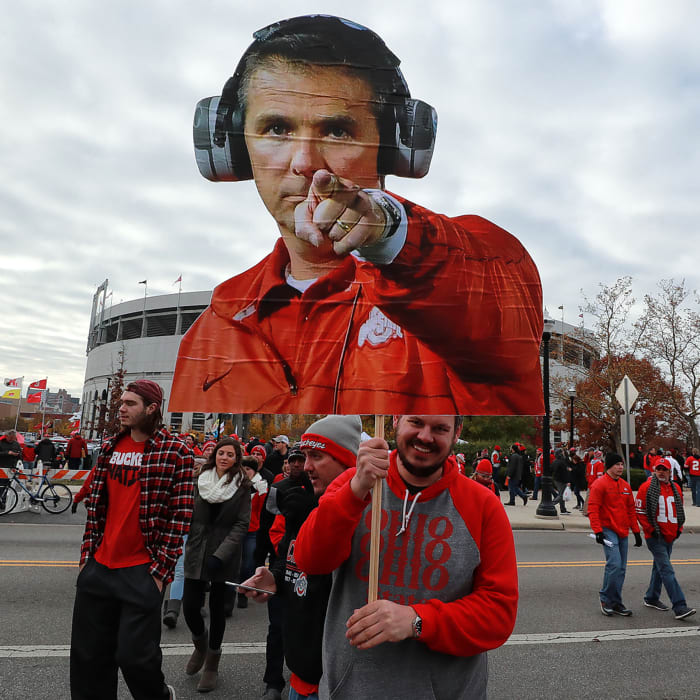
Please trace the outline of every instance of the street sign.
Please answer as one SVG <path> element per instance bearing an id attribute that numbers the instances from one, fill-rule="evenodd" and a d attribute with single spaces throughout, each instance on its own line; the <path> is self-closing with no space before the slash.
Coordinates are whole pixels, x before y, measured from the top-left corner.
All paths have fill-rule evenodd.
<path id="1" fill-rule="evenodd" d="M 621 443 L 628 446 L 636 444 L 635 418 L 634 415 L 627 415 L 627 414 L 621 417 Z M 629 430 L 629 436 L 627 435 Z"/>
<path id="2" fill-rule="evenodd" d="M 626 374 L 615 392 L 615 396 L 625 413 L 628 413 L 638 397 L 639 392 Z"/>

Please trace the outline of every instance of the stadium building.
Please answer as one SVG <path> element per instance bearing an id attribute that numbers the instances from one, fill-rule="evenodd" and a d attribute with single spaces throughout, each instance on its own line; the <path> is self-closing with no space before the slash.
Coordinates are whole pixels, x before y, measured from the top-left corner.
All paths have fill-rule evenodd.
<path id="1" fill-rule="evenodd" d="M 164 390 L 164 423 L 175 431 L 209 431 L 214 425 L 218 417 L 197 413 L 169 413 L 167 409 L 179 344 L 182 337 L 209 303 L 212 291 L 178 293 L 146 297 L 106 306 L 108 280 L 104 281 L 94 295 L 88 336 L 86 373 L 82 394 L 82 424 L 85 436 L 96 439 L 98 425 L 107 412 L 111 385 L 115 374 L 123 364 L 125 385 L 137 379 L 150 379 L 158 383 Z"/>

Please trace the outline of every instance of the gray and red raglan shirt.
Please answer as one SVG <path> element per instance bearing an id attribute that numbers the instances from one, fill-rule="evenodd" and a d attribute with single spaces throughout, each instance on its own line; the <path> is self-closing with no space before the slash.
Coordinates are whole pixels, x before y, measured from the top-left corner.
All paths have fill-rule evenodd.
<path id="1" fill-rule="evenodd" d="M 441 478 L 416 496 L 409 494 L 398 470 L 394 451 L 382 497 L 381 540 L 378 597 L 411 606 L 424 621 L 421 638 L 382 644 L 370 650 L 357 650 L 345 639 L 346 622 L 355 610 L 367 604 L 371 510 L 368 499 L 361 501 L 353 494 L 349 483 L 356 469 L 345 470 L 330 486 L 301 529 L 295 544 L 295 560 L 307 574 L 334 573 L 324 632 L 323 673 L 319 690 L 320 698 L 399 697 L 432 698 L 450 700 L 486 697 L 487 672 L 486 651 L 501 646 L 512 633 L 517 613 L 518 589 L 516 561 L 511 527 L 499 499 L 493 493 L 459 474 L 453 463 L 446 461 Z"/>

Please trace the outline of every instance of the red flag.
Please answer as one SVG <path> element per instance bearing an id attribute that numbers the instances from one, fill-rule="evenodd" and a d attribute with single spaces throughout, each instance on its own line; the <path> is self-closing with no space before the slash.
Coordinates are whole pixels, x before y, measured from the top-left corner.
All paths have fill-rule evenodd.
<path id="1" fill-rule="evenodd" d="M 183 282 L 182 281 L 182 275 L 180 275 L 173 283 L 174 284 Z"/>
<path id="2" fill-rule="evenodd" d="M 40 403 L 42 396 L 43 391 L 38 391 L 36 392 L 28 393 L 26 399 L 27 403 Z"/>
<path id="3" fill-rule="evenodd" d="M 45 390 L 47 387 L 47 380 L 45 377 L 44 379 L 36 381 L 31 383 L 28 388 L 31 390 L 31 389 L 38 390 Z"/>

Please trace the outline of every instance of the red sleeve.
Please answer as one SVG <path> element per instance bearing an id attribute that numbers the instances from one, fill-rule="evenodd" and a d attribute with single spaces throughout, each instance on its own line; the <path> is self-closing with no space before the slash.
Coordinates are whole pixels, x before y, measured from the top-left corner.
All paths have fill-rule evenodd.
<path id="1" fill-rule="evenodd" d="M 635 533 L 640 533 L 640 526 L 637 517 L 635 505 L 635 501 L 633 493 L 631 487 L 629 487 L 630 493 L 627 499 L 627 504 L 626 502 L 628 516 L 631 529 Z"/>
<path id="2" fill-rule="evenodd" d="M 270 540 L 277 554 L 279 555 L 278 548 L 284 536 L 286 527 L 286 522 L 283 515 L 279 514 L 275 518 L 270 528 L 269 533 Z"/>
<path id="3" fill-rule="evenodd" d="M 475 573 L 472 592 L 460 599 L 449 602 L 432 599 L 425 603 L 412 606 L 424 621 L 421 639 L 430 649 L 442 653 L 459 656 L 470 656 L 499 647 L 506 642 L 513 630 L 517 616 L 518 590 L 517 564 L 511 525 L 500 502 L 484 492 L 483 504 L 460 503 L 455 497 L 455 503 L 479 549 L 481 561 Z"/>
<path id="4" fill-rule="evenodd" d="M 351 468 L 342 473 L 330 484 L 321 498 L 318 507 L 314 509 L 304 523 L 298 534 L 295 544 L 294 556 L 299 567 L 308 574 L 321 574 L 330 573 L 336 569 L 350 556 L 353 535 L 365 509 L 370 504 L 370 497 L 363 501 L 359 500 L 352 491 L 349 483 L 355 472 L 355 468 Z"/>
<path id="5" fill-rule="evenodd" d="M 248 532 L 257 532 L 260 524 L 260 516 L 267 492 L 262 495 L 256 491 L 251 500 L 251 514 Z"/>
<path id="6" fill-rule="evenodd" d="M 512 400 L 517 407 L 526 406 L 531 414 L 543 409 L 539 356 L 542 327 L 542 290 L 537 268 L 525 249 L 514 236 L 483 218 L 476 216 L 461 216 L 453 219 L 432 212 L 399 198 L 405 206 L 408 218 L 408 237 L 398 257 L 389 265 L 362 264 L 358 266 L 357 280 L 372 282 L 364 287 L 369 298 L 393 321 L 413 334 L 445 361 L 457 377 L 491 381 L 518 385 L 519 397 Z M 454 324 L 455 314 L 463 313 L 464 308 L 469 309 L 469 323 Z"/>
<path id="7" fill-rule="evenodd" d="M 591 529 L 596 533 L 602 532 L 603 528 L 600 521 L 600 510 L 602 499 L 601 491 L 603 490 L 604 484 L 603 478 L 595 480 L 591 485 L 588 506 L 588 512 Z"/>
<path id="8" fill-rule="evenodd" d="M 78 493 L 74 497 L 74 502 L 79 503 L 83 501 L 90 493 L 91 489 L 91 485 L 94 477 L 96 464 L 90 471 Z"/>

